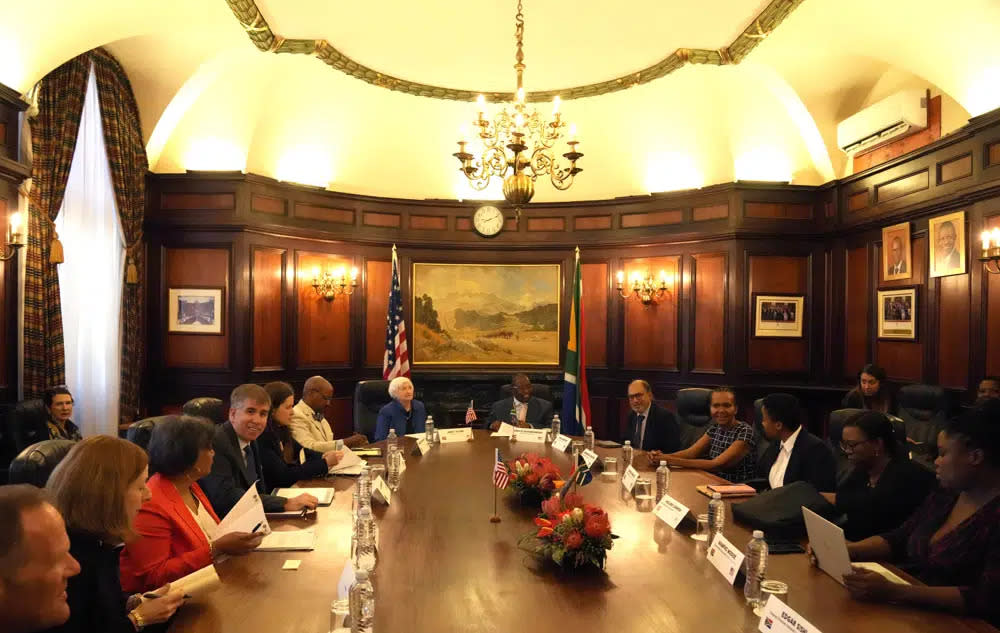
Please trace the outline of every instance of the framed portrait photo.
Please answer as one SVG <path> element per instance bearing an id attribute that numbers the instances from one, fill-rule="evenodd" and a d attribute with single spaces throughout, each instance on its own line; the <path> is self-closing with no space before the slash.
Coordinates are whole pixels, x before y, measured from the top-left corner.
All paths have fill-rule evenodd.
<path id="1" fill-rule="evenodd" d="M 754 313 L 753 336 L 765 338 L 799 338 L 803 337 L 804 305 L 805 296 L 801 295 L 767 294 L 755 294 L 753 296 Z"/>
<path id="2" fill-rule="evenodd" d="M 882 255 L 883 277 L 885 281 L 901 280 L 910 278 L 912 268 L 910 235 L 910 223 L 906 222 L 882 228 Z"/>
<path id="3" fill-rule="evenodd" d="M 220 287 L 214 288 L 198 288 L 177 287 L 168 289 L 168 333 L 216 335 L 224 335 L 225 305 L 225 289 Z"/>
<path id="4" fill-rule="evenodd" d="M 966 273 L 966 254 L 965 211 L 961 211 L 933 218 L 928 221 L 929 229 L 930 261 L 930 277 L 938 277 Z"/>
<path id="5" fill-rule="evenodd" d="M 905 340 L 914 341 L 917 337 L 917 286 L 904 288 L 878 291 L 877 307 L 878 315 L 878 338 L 890 340 Z"/>

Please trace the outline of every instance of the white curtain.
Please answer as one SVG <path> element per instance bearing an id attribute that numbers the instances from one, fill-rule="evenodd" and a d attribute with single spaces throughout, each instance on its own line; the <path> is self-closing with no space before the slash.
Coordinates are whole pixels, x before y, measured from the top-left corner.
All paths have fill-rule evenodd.
<path id="1" fill-rule="evenodd" d="M 84 436 L 99 434 L 117 435 L 119 415 L 120 367 L 120 315 L 124 257 L 124 240 L 118 216 L 102 130 L 98 92 L 94 73 L 91 69 L 77 141 L 63 204 L 56 221 L 57 232 L 64 247 L 65 262 L 58 266 L 65 348 L 67 384 L 75 399 L 73 420 L 80 428 Z"/>

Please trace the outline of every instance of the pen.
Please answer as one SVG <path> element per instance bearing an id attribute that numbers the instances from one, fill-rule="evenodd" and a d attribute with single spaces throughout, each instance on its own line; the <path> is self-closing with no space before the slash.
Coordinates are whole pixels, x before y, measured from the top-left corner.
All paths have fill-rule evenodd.
<path id="1" fill-rule="evenodd" d="M 262 526 L 263 522 L 259 522 L 253 529 L 251 532 L 252 533 L 256 533 L 258 529 Z"/>

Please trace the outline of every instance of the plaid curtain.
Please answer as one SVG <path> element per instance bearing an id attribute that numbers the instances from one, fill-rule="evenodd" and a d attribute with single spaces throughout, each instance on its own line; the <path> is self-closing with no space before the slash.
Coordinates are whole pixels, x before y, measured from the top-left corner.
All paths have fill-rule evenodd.
<path id="1" fill-rule="evenodd" d="M 49 262 L 50 244 L 54 234 L 53 222 L 61 207 L 75 148 L 91 61 L 86 54 L 67 62 L 44 77 L 41 82 L 38 95 L 38 114 L 32 123 L 32 186 L 29 198 L 29 225 L 26 255 L 24 301 L 24 393 L 26 398 L 39 397 L 47 387 L 65 383 L 65 361 L 59 285 L 56 265 Z"/>
<path id="2" fill-rule="evenodd" d="M 142 234 L 145 205 L 145 180 L 148 167 L 138 109 L 128 78 L 118 61 L 104 49 L 96 49 L 89 54 L 93 62 L 100 103 L 103 132 L 118 212 L 126 244 L 126 268 L 123 283 L 121 315 L 121 370 L 120 415 L 122 422 L 136 420 L 140 402 L 140 383 L 144 351 L 142 341 L 143 321 L 144 253 Z"/>

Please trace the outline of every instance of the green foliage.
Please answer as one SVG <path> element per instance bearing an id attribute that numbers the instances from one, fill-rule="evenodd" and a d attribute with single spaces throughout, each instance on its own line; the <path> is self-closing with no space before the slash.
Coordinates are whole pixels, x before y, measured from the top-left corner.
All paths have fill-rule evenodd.
<path id="1" fill-rule="evenodd" d="M 442 329 L 437 312 L 433 306 L 433 300 L 429 295 L 425 294 L 415 298 L 415 311 L 414 318 L 416 322 L 426 325 L 428 329 L 438 333 L 442 333 Z"/>
<path id="2" fill-rule="evenodd" d="M 558 319 L 559 317 L 557 304 L 546 304 L 537 306 L 529 310 L 516 313 L 514 316 L 528 327 L 528 331 L 554 331 L 558 329 Z"/>

